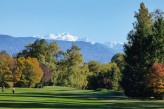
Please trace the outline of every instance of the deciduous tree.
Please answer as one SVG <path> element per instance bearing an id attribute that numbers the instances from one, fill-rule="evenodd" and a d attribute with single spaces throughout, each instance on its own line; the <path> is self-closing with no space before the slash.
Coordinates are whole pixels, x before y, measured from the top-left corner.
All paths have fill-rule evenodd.
<path id="1" fill-rule="evenodd" d="M 154 95 L 156 97 L 163 97 L 164 95 L 164 63 L 157 63 L 153 64 L 153 65 L 150 69 L 148 75 L 148 83 L 149 87 L 153 89 Z"/>

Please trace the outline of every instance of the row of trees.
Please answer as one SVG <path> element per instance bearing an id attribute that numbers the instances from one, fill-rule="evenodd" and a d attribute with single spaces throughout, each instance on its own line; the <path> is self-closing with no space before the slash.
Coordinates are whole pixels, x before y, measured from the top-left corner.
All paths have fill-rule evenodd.
<path id="1" fill-rule="evenodd" d="M 0 83 L 9 84 L 11 87 L 13 83 L 15 86 L 24 87 L 34 87 L 37 85 L 42 85 L 40 84 L 49 85 L 56 85 L 73 87 L 81 89 L 91 89 L 104 88 L 117 90 L 120 89 L 119 81 L 121 80 L 121 73 L 119 68 L 116 63 L 117 59 L 117 57 L 115 57 L 111 63 L 101 64 L 100 63 L 95 61 L 91 61 L 87 63 L 83 62 L 83 58 L 81 52 L 80 54 L 80 49 L 78 46 L 74 45 L 69 49 L 68 48 L 65 52 L 61 50 L 55 42 L 49 43 L 48 43 L 43 39 L 39 40 L 37 40 L 33 43 L 30 44 L 26 46 L 24 50 L 13 57 L 9 56 L 6 52 L 2 51 L 0 54 L 0 62 L 1 67 L 0 74 Z"/>
<path id="2" fill-rule="evenodd" d="M 124 90 L 126 95 L 133 98 L 140 97 L 140 98 L 153 96 L 156 97 L 160 97 L 164 96 L 164 44 L 164 19 L 163 12 L 159 10 L 157 10 L 153 13 L 149 13 L 148 9 L 145 7 L 144 3 L 141 3 L 140 7 L 139 12 L 135 14 L 136 21 L 133 25 L 134 28 L 130 32 L 128 35 L 128 43 L 124 45 L 125 57 L 125 64 L 123 72 L 122 80 L 121 84 Z"/>
<path id="3" fill-rule="evenodd" d="M 37 59 L 35 58 L 29 58 L 31 57 L 26 58 L 26 59 L 22 57 L 15 59 L 9 55 L 4 51 L 3 51 L 1 52 L 0 53 L 0 80 L 1 86 L 3 85 L 7 87 L 13 86 L 13 82 L 14 83 L 18 86 L 30 87 L 34 87 L 36 83 L 40 82 L 43 75 L 42 69 L 41 69 Z"/>

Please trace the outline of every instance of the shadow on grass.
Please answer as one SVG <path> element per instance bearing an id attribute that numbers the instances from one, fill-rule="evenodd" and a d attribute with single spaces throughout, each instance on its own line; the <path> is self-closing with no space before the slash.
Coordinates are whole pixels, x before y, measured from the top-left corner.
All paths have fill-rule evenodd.
<path id="1" fill-rule="evenodd" d="M 65 90 L 61 91 L 61 90 L 49 92 L 49 89 L 48 92 L 41 90 L 37 92 L 23 92 L 12 94 L 6 93 L 0 94 L 0 108 L 39 108 L 37 109 L 43 108 L 47 108 L 45 109 L 52 108 L 57 108 L 74 109 L 72 108 L 84 109 L 88 108 L 89 109 L 111 109 L 109 108 L 116 109 L 134 109 L 145 108 L 149 109 L 151 108 L 156 109 L 160 108 L 162 109 L 164 107 L 164 103 L 160 102 L 154 102 L 150 100 L 150 101 L 129 100 L 120 92 L 99 92 L 95 91 L 83 92 L 70 91 Z M 4 100 L 2 99 L 5 98 Z"/>
<path id="2" fill-rule="evenodd" d="M 70 109 L 74 108 L 85 109 L 87 108 L 92 109 L 111 109 L 109 108 L 116 109 L 132 109 L 145 108 L 143 109 L 148 108 L 146 109 L 154 108 L 152 109 L 163 108 L 164 106 L 164 104 L 160 103 L 148 102 L 128 102 L 122 103 L 118 102 L 117 104 L 117 102 L 101 103 L 90 103 L 82 102 L 78 103 L 74 102 L 65 103 L 55 102 L 37 102 L 29 101 L 25 101 L 25 103 L 21 101 L 16 101 L 14 102 L 10 100 L 11 101 L 4 101 L 7 103 L 0 103 L 0 107 L 5 108 L 63 108 L 67 109 L 71 108 Z"/>
<path id="3" fill-rule="evenodd" d="M 77 98 L 82 100 L 86 99 L 90 100 L 88 99 L 94 99 L 109 100 L 118 100 L 127 99 L 127 97 L 123 96 L 122 96 L 119 94 L 111 93 L 113 94 L 109 93 L 105 92 L 107 93 L 69 93 L 71 92 L 63 93 L 64 92 L 59 93 L 55 93 L 41 92 L 22 92 L 24 93 L 8 94 L 1 94 L 1 96 L 8 96 L 12 97 L 10 96 L 17 97 L 30 97 L 45 98 L 62 98 L 69 99 L 69 98 L 73 99 L 77 99 Z"/>

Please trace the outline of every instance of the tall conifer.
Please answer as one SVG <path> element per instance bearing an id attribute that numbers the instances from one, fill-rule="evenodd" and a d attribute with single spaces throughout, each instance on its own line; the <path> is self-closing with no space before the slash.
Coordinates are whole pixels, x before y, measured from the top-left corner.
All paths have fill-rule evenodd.
<path id="1" fill-rule="evenodd" d="M 147 72 L 151 65 L 150 58 L 150 50 L 152 42 L 152 31 L 153 23 L 151 15 L 148 10 L 145 6 L 143 2 L 142 4 L 141 2 L 139 12 L 135 14 L 135 17 L 137 21 L 133 24 L 134 28 L 128 35 L 128 43 L 124 45 L 124 50 L 126 55 L 125 60 L 125 64 L 126 62 L 124 73 L 123 71 L 122 85 L 125 91 L 125 94 L 130 97 L 144 97 L 149 96 L 150 92 L 148 91 L 151 91 L 147 88 L 146 77 L 148 72 Z"/>

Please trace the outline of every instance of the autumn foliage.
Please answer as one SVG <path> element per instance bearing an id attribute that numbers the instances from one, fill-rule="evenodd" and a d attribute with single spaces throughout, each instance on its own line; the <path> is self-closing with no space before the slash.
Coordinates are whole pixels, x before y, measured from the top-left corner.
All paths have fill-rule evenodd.
<path id="1" fill-rule="evenodd" d="M 19 71 L 20 75 L 21 75 L 19 80 L 17 84 L 17 81 L 16 84 L 17 86 L 18 84 L 19 83 L 21 87 L 34 87 L 36 83 L 39 83 L 40 82 L 43 75 L 43 72 L 41 68 L 37 59 L 36 58 L 32 58 L 30 57 L 26 58 L 20 57 L 22 58 L 18 58 L 17 61 L 17 66 L 19 69 Z"/>
<path id="2" fill-rule="evenodd" d="M 156 64 L 152 64 L 154 65 L 150 68 L 148 78 L 148 82 L 150 87 L 153 88 L 153 92 L 157 94 L 161 94 L 164 93 L 164 63 L 154 63 Z"/>

